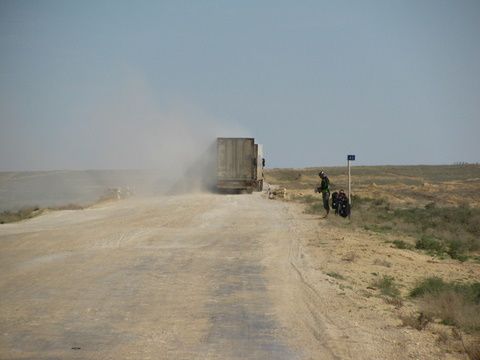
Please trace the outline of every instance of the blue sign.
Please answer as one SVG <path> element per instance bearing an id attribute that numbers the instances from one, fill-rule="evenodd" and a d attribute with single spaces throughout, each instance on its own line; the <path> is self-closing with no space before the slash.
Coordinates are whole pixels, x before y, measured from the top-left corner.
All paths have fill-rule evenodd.
<path id="1" fill-rule="evenodd" d="M 347 160 L 351 161 L 355 161 L 355 155 L 347 155 Z"/>

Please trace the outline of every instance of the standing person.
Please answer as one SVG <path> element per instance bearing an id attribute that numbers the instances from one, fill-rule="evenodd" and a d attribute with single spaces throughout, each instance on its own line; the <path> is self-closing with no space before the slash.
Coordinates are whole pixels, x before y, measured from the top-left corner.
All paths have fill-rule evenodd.
<path id="1" fill-rule="evenodd" d="M 321 179 L 321 183 L 319 187 L 317 187 L 316 192 L 322 193 L 323 206 L 326 211 L 324 218 L 328 216 L 330 209 L 329 203 L 330 193 L 330 187 L 329 189 L 330 183 L 329 179 L 327 176 L 323 171 L 320 171 L 319 176 Z"/>

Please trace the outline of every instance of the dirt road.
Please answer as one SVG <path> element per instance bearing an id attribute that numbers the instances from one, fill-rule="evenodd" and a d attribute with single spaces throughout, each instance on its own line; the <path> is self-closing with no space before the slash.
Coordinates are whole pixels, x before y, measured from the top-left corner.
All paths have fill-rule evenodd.
<path id="1" fill-rule="evenodd" d="M 373 311 L 359 313 L 354 299 L 345 298 L 330 282 L 310 281 L 317 276 L 309 264 L 309 255 L 301 241 L 318 222 L 306 224 L 293 204 L 266 200 L 262 195 L 229 195 L 198 194 L 145 199 L 133 199 L 82 210 L 53 212 L 21 223 L 0 226 L 0 359 L 319 359 L 376 359 L 413 357 L 418 341 L 415 334 L 405 334 Z"/>

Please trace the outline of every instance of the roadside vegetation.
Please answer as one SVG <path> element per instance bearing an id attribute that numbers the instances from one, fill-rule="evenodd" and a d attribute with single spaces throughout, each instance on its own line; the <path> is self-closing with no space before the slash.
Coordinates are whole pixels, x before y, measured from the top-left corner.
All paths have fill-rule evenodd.
<path id="1" fill-rule="evenodd" d="M 414 207 L 404 208 L 396 208 L 385 199 L 373 199 L 364 197 L 354 196 L 352 200 L 352 216 L 347 225 L 359 227 L 378 233 L 387 233 L 411 236 L 415 241 L 414 245 L 403 240 L 393 240 L 393 246 L 400 249 L 419 250 L 440 258 L 450 258 L 465 262 L 469 258 L 478 259 L 475 255 L 480 249 L 480 208 L 471 208 L 466 204 L 458 206 L 444 207 L 437 207 L 433 202 L 421 208 Z M 325 214 L 321 198 L 310 195 L 293 197 L 293 200 L 306 204 L 305 212 L 309 214 Z"/>
<path id="2" fill-rule="evenodd" d="M 371 231 L 382 233 L 392 233 L 412 236 L 415 240 L 415 246 L 402 240 L 393 241 L 394 246 L 401 249 L 415 249 L 424 251 L 431 255 L 441 257 L 449 257 L 463 262 L 480 250 L 480 208 L 470 208 L 467 204 L 458 206 L 446 207 L 437 207 L 433 202 L 421 208 L 394 208 L 390 203 L 383 199 L 373 199 L 358 197 L 354 197 L 353 202 L 354 206 L 352 219 L 352 223 Z M 314 210 L 311 206 L 309 211 Z"/>
<path id="3" fill-rule="evenodd" d="M 328 275 L 330 277 L 341 280 L 345 280 L 345 277 L 342 275 L 336 272 L 327 272 L 326 275 Z"/>
<path id="4" fill-rule="evenodd" d="M 118 188 L 113 188 L 105 190 L 105 194 L 100 197 L 97 201 L 85 206 L 76 204 L 68 204 L 56 206 L 51 206 L 43 208 L 37 206 L 27 207 L 14 211 L 6 211 L 0 212 L 0 224 L 4 224 L 16 222 L 33 218 L 42 214 L 48 211 L 73 210 L 82 210 L 92 205 L 126 198 L 132 195 L 129 190 Z"/>
<path id="5" fill-rule="evenodd" d="M 419 189 L 410 189 L 418 199 L 425 193 L 423 188 L 425 184 L 430 183 L 434 184 L 442 182 L 457 181 L 461 181 L 467 183 L 475 181 L 480 177 L 480 166 L 477 164 L 467 164 L 465 165 L 454 165 L 432 166 L 419 165 L 413 166 L 355 166 L 352 171 L 355 189 L 358 190 L 373 184 L 380 186 L 396 184 L 400 183 L 408 186 L 419 187 Z M 343 165 L 342 167 L 331 167 L 296 169 L 281 168 L 267 169 L 265 172 L 266 182 L 291 189 L 312 189 L 319 182 L 318 173 L 321 170 L 325 170 L 335 188 L 347 187 L 346 169 Z M 479 196 L 475 194 L 468 194 L 471 196 Z"/>
<path id="6" fill-rule="evenodd" d="M 32 218 L 41 214 L 42 210 L 38 207 L 28 207 L 30 208 L 26 208 L 16 211 L 4 211 L 0 213 L 0 224 L 4 224 L 8 223 L 17 222 L 23 220 Z"/>
<path id="7" fill-rule="evenodd" d="M 376 240 L 375 246 L 382 244 L 400 251 L 381 251 L 366 263 L 368 248 L 362 245 L 355 248 L 337 252 L 342 263 L 358 263 L 355 270 L 360 271 L 371 264 L 376 267 L 369 278 L 363 276 L 358 278 L 340 267 L 334 269 L 345 274 L 345 283 L 352 282 L 357 284 L 358 293 L 368 297 L 376 295 L 394 308 L 403 325 L 438 335 L 438 341 L 449 351 L 466 353 L 470 359 L 480 360 L 480 278 L 476 276 L 480 259 L 480 165 L 466 165 L 462 166 L 402 166 L 354 167 L 354 194 L 352 216 L 346 219 L 336 216 L 331 212 L 327 220 L 320 220 L 320 225 L 333 230 L 332 243 L 325 242 L 327 251 L 334 251 L 337 245 L 355 244 L 356 233 L 366 231 L 360 238 Z M 318 183 L 318 168 L 306 169 L 275 169 L 267 171 L 267 182 L 285 187 L 289 195 L 289 200 L 303 204 L 305 214 L 324 215 L 322 198 L 312 190 Z M 347 180 L 344 167 L 323 168 L 330 177 L 332 191 L 346 188 Z M 425 274 L 418 273 L 418 263 L 415 259 L 427 263 Z M 340 279 L 339 273 L 333 271 L 326 273 L 329 277 Z M 409 261 L 412 266 L 402 273 L 399 266 L 409 266 Z M 442 277 L 431 277 L 437 271 Z"/>
<path id="8" fill-rule="evenodd" d="M 411 250 L 415 247 L 412 244 L 408 243 L 403 240 L 401 240 L 395 239 L 397 240 L 393 240 L 392 245 L 393 243 L 393 246 L 399 249 L 406 249 Z"/>
<path id="9" fill-rule="evenodd" d="M 386 276 L 386 275 L 374 281 L 372 285 L 380 290 L 381 294 L 392 298 L 399 298 L 400 294 L 400 291 L 397 284 L 392 276 Z"/>
<path id="10" fill-rule="evenodd" d="M 37 206 L 33 207 L 29 207 L 23 208 L 17 211 L 4 211 L 0 213 L 0 224 L 12 223 L 33 218 L 42 214 L 46 211 L 72 210 L 81 210 L 85 207 L 75 204 L 68 204 L 66 205 L 58 206 L 43 208 Z"/>
<path id="11" fill-rule="evenodd" d="M 446 166 L 376 166 L 355 167 L 355 182 L 361 196 L 352 196 L 352 218 L 348 221 L 332 222 L 340 226 L 351 226 L 382 234 L 396 234 L 400 237 L 409 237 L 412 241 L 408 242 L 403 239 L 397 239 L 391 243 L 395 248 L 421 251 L 438 258 L 450 258 L 462 261 L 470 259 L 480 262 L 480 207 L 475 205 L 479 191 L 480 166 L 475 164 Z M 319 167 L 305 169 L 271 169 L 266 172 L 267 181 L 295 190 L 291 194 L 290 199 L 305 204 L 305 212 L 311 214 L 324 214 L 321 197 L 313 194 L 313 189 L 318 180 Z M 332 167 L 325 170 L 331 179 L 332 189 L 338 190 L 345 185 L 345 169 L 341 167 Z M 450 203 L 445 203 L 445 193 L 442 189 L 451 188 L 450 194 L 457 196 L 464 192 L 466 196 L 460 198 L 452 197 Z M 392 201 L 402 199 L 418 199 L 416 202 Z M 379 196 L 378 191 L 386 196 Z"/>
<path id="12" fill-rule="evenodd" d="M 422 280 L 410 291 L 410 297 L 419 299 L 419 306 L 420 312 L 431 318 L 438 318 L 446 325 L 451 325 L 459 327 L 466 331 L 480 331 L 480 282 L 466 283 L 446 282 L 438 277 L 430 277 Z"/>

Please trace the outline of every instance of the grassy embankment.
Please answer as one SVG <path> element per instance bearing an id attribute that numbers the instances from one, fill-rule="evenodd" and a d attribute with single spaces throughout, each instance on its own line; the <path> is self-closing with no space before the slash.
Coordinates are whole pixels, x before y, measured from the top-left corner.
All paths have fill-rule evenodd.
<path id="1" fill-rule="evenodd" d="M 426 251 L 441 258 L 446 256 L 463 261 L 476 254 L 480 249 L 480 183 L 480 165 L 469 166 L 408 166 L 396 167 L 388 166 L 354 168 L 354 185 L 355 193 L 353 197 L 352 219 L 348 222 L 349 226 L 358 226 L 370 231 L 407 234 L 416 239 L 412 245 L 401 240 L 395 241 L 393 245 L 403 248 L 413 248 Z M 320 197 L 311 192 L 318 180 L 318 169 L 274 169 L 267 172 L 267 181 L 286 187 L 291 193 L 291 199 L 305 203 L 307 214 L 324 213 L 323 205 Z M 327 168 L 334 191 L 346 187 L 345 170 L 341 168 Z"/>
<path id="2" fill-rule="evenodd" d="M 109 189 L 97 201 L 85 206 L 80 205 L 76 204 L 69 204 L 57 206 L 52 206 L 44 208 L 40 208 L 39 206 L 27 207 L 21 209 L 16 211 L 6 211 L 0 212 L 0 224 L 12 223 L 33 218 L 42 214 L 48 211 L 73 210 L 82 210 L 93 205 L 101 203 L 128 197 L 130 193 L 127 194 L 119 193 L 113 189 Z"/>
<path id="3" fill-rule="evenodd" d="M 391 246 L 401 249 L 423 252 L 434 257 L 439 260 L 455 259 L 461 262 L 468 261 L 480 261 L 480 209 L 466 206 L 449 207 L 441 208 L 432 204 L 422 208 L 414 208 L 396 209 L 384 199 L 372 199 L 355 197 L 352 218 L 339 226 L 355 227 L 382 234 L 386 233 L 401 236 L 408 235 L 409 241 L 399 239 L 391 241 Z M 426 317 L 419 319 L 420 323 L 434 317 L 441 319 L 443 323 L 457 326 L 467 331 L 480 331 L 480 282 L 468 283 L 448 283 L 437 277 L 430 277 L 419 282 L 410 292 L 410 297 L 419 299 L 420 311 Z M 391 301 L 400 300 L 400 293 L 394 277 L 384 276 L 373 284 L 384 295 L 389 297 Z M 296 200 L 306 201 L 306 213 L 324 213 L 321 201 L 308 197 L 303 197 Z"/>
<path id="4" fill-rule="evenodd" d="M 42 208 L 38 207 L 38 206 L 22 208 L 22 209 L 15 211 L 4 211 L 0 213 L 0 224 L 4 224 L 16 222 L 33 218 L 42 214 L 48 211 L 71 210 L 80 210 L 85 208 L 79 205 L 73 204 L 68 204 L 68 205 L 52 207 Z"/>
<path id="5" fill-rule="evenodd" d="M 343 221 L 329 221 L 330 225 L 348 229 L 357 229 L 398 238 L 384 245 L 424 253 L 434 257 L 438 261 L 453 259 L 460 262 L 469 261 L 480 262 L 480 166 L 475 165 L 462 166 L 386 166 L 353 168 L 353 188 L 355 192 L 353 199 L 352 217 Z M 437 277 L 429 277 L 419 281 L 410 291 L 408 298 L 418 300 L 420 315 L 413 319 L 403 319 L 405 324 L 421 329 L 434 318 L 440 319 L 443 323 L 455 326 L 469 332 L 480 332 L 480 281 L 467 283 L 447 282 Z M 305 204 L 305 212 L 311 214 L 325 214 L 320 196 L 313 194 L 312 190 L 318 181 L 318 168 L 310 169 L 275 169 L 267 171 L 267 182 L 285 187 L 290 194 L 290 200 L 297 201 Z M 375 280 L 372 285 L 393 304 L 400 304 L 403 300 L 400 295 L 399 286 L 392 276 L 384 276 Z M 331 180 L 333 190 L 345 189 L 347 181 L 344 168 L 325 168 Z"/>

